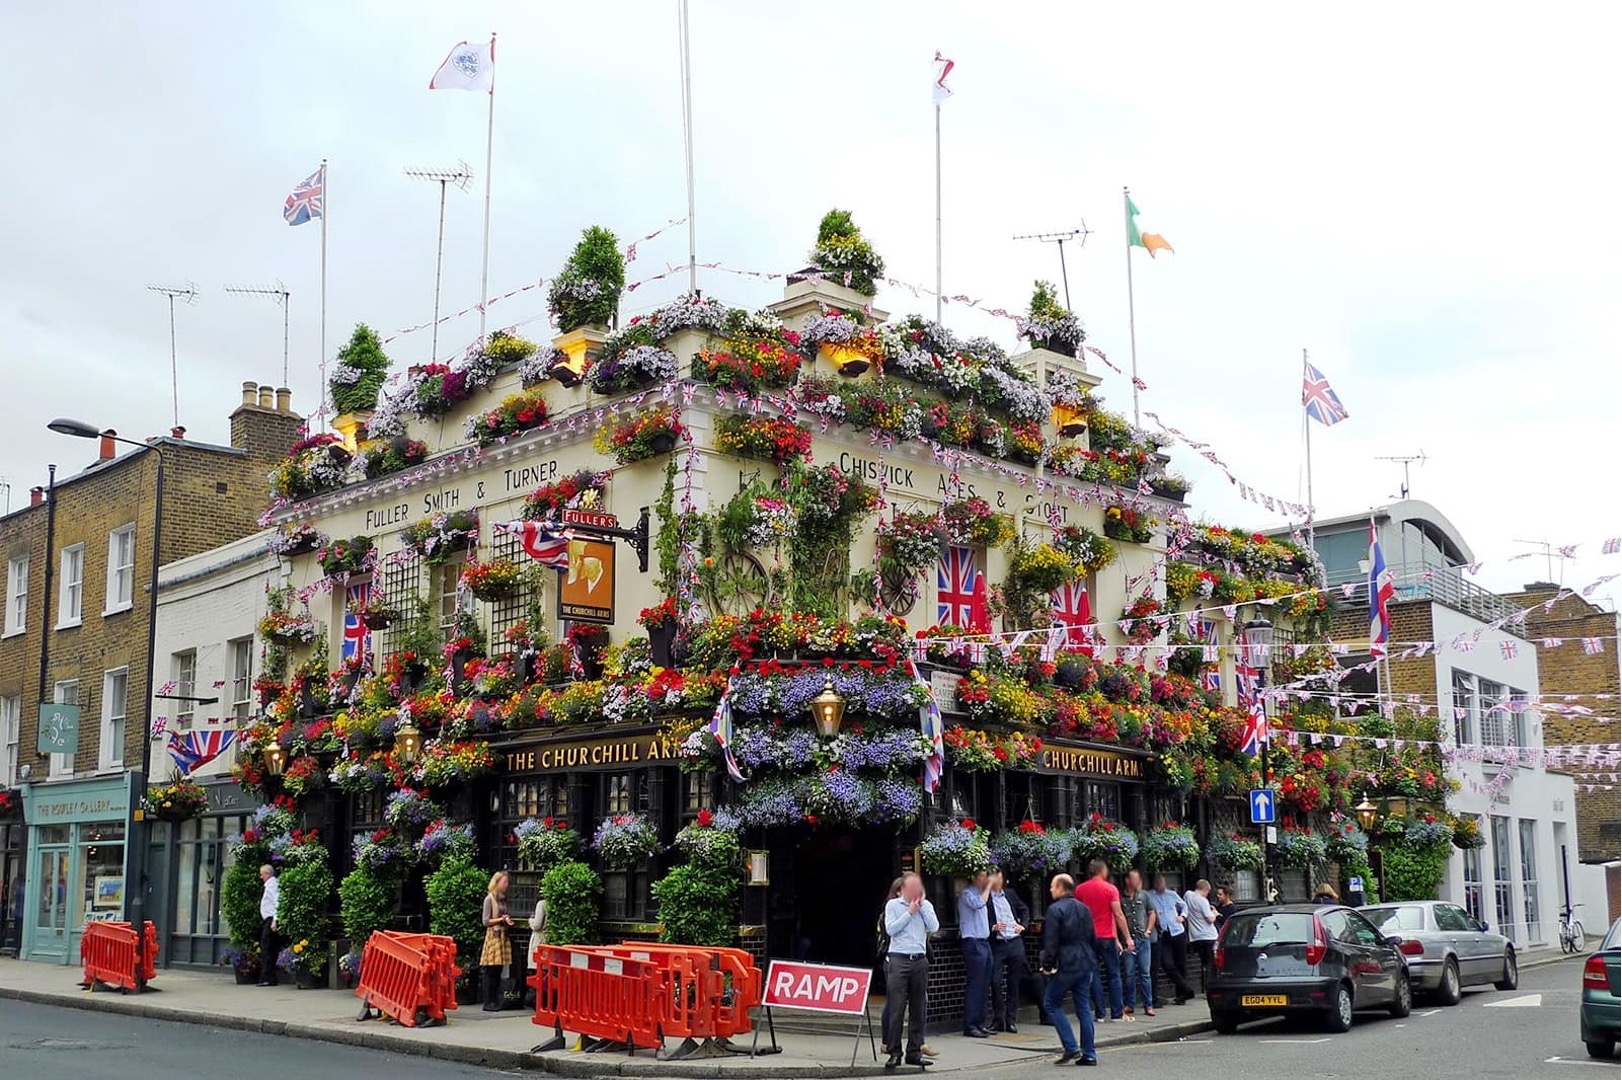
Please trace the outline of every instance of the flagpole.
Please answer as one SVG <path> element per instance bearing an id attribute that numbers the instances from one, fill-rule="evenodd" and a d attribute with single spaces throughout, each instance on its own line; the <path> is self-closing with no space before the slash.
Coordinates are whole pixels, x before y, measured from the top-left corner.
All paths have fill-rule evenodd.
<path id="1" fill-rule="evenodd" d="M 480 341 L 484 340 L 486 329 L 486 300 L 488 296 L 488 280 L 491 210 L 492 203 L 491 194 L 493 150 L 494 72 L 493 73 L 496 34 L 492 32 L 490 51 L 492 69 L 489 95 L 487 127 L 486 184 L 483 230 L 483 255 L 479 301 L 480 323 Z"/>
<path id="2" fill-rule="evenodd" d="M 1307 515 L 1307 535 L 1309 552 L 1315 552 L 1314 533 L 1314 516 L 1311 444 L 1311 420 L 1303 403 L 1303 421 L 1305 437 L 1306 491 Z M 1308 351 L 1303 347 L 1303 387 L 1305 384 L 1308 361 Z"/>
<path id="3" fill-rule="evenodd" d="M 1123 185 L 1123 208 L 1127 221 L 1126 248 L 1126 274 L 1128 286 L 1129 314 L 1129 337 L 1133 393 L 1134 427 L 1141 427 L 1139 407 L 1138 370 L 1135 339 L 1135 311 L 1133 289 L 1131 251 L 1131 218 L 1129 189 Z"/>
<path id="4" fill-rule="evenodd" d="M 696 208 L 694 183 L 693 124 L 692 120 L 689 9 L 688 0 L 678 0 L 680 60 L 680 73 L 682 85 L 682 112 L 687 203 L 689 294 L 694 295 L 698 292 L 696 270 Z"/>
<path id="5" fill-rule="evenodd" d="M 942 322 L 943 296 L 942 192 L 941 141 L 941 104 L 938 100 L 934 103 L 935 121 L 935 175 L 936 217 L 935 224 L 936 256 L 936 278 L 935 282 L 936 306 L 936 323 Z"/>
<path id="6" fill-rule="evenodd" d="M 318 367 L 319 382 L 318 391 L 318 410 L 322 432 L 327 430 L 328 411 L 327 406 L 327 254 L 327 223 L 330 201 L 328 162 L 324 157 L 322 164 L 322 195 L 320 273 L 320 357 Z"/>

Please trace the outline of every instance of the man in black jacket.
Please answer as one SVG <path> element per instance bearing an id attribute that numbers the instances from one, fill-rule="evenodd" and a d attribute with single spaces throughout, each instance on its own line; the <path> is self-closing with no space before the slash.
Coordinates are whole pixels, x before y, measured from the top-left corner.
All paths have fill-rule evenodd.
<path id="1" fill-rule="evenodd" d="M 992 871 L 990 900 L 993 913 L 991 929 L 992 963 L 990 1004 L 991 1014 L 989 1027 L 995 1031 L 1017 1032 L 1020 989 L 1026 974 L 1025 947 L 1022 935 L 1030 915 L 1029 909 L 1010 885 L 1006 884 L 1003 871 L 996 869 Z"/>
<path id="2" fill-rule="evenodd" d="M 1053 877 L 1050 891 L 1053 901 L 1046 913 L 1043 933 L 1042 970 L 1049 976 L 1044 996 L 1044 1005 L 1050 1021 L 1058 1031 L 1064 1052 L 1056 1064 L 1097 1065 L 1092 1008 L 1092 991 L 1098 974 L 1093 920 L 1089 911 L 1074 898 L 1074 881 L 1067 873 Z M 1064 1013 L 1064 997 L 1072 995 L 1080 1027 L 1080 1046 Z"/>

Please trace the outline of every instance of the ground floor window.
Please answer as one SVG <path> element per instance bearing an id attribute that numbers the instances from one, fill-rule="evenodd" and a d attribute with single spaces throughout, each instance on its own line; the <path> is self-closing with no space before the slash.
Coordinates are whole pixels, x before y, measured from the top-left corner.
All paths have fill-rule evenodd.
<path id="1" fill-rule="evenodd" d="M 1529 943 L 1540 943 L 1543 939 L 1539 915 L 1539 890 L 1536 855 L 1536 821 L 1521 819 L 1519 823 L 1520 857 L 1523 909 Z"/>
<path id="2" fill-rule="evenodd" d="M 1507 817 L 1491 816 L 1491 847 L 1494 865 L 1494 885 L 1495 913 L 1499 932 L 1511 940 L 1516 940 L 1515 925 L 1516 921 L 1513 900 L 1513 870 L 1510 823 Z"/>

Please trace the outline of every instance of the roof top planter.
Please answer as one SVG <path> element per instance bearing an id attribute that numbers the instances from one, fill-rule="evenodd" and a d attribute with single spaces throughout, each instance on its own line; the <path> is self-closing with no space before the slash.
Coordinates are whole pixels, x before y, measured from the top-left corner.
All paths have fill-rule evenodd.
<path id="1" fill-rule="evenodd" d="M 329 387 L 334 408 L 341 414 L 363 412 L 375 408 L 390 365 L 389 359 L 383 351 L 378 336 L 370 327 L 362 323 L 356 325 L 350 340 L 338 353 L 336 366 L 330 378 Z"/>
<path id="2" fill-rule="evenodd" d="M 876 293 L 876 280 L 884 275 L 884 262 L 862 235 L 848 211 L 834 209 L 825 214 L 819 226 L 816 246 L 809 256 L 813 265 L 838 283 L 870 297 Z"/>
<path id="3" fill-rule="evenodd" d="M 1020 325 L 1020 333 L 1035 347 L 1074 357 L 1085 338 L 1085 334 L 1078 319 L 1058 303 L 1054 285 L 1045 281 L 1036 281 L 1026 316 Z"/>
<path id="4" fill-rule="evenodd" d="M 548 306 L 560 332 L 566 334 L 581 327 L 590 326 L 606 327 L 614 323 L 624 285 L 624 261 L 612 232 L 600 226 L 593 226 L 584 230 L 579 241 L 549 290 Z"/>

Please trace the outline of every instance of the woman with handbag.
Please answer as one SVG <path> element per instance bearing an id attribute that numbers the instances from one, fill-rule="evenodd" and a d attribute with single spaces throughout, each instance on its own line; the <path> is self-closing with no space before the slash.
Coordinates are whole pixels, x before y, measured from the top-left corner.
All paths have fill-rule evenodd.
<path id="1" fill-rule="evenodd" d="M 482 908 L 482 921 L 486 931 L 479 962 L 483 973 L 483 1011 L 498 1011 L 503 1008 L 501 981 L 502 974 L 511 961 L 511 945 L 507 930 L 513 925 L 506 902 L 509 880 L 507 872 L 499 871 L 491 876 Z"/>

